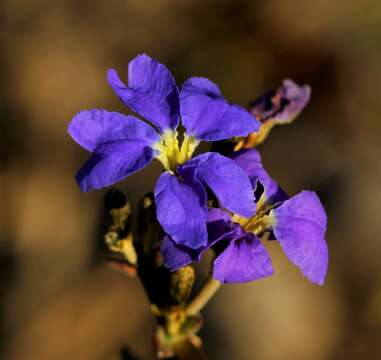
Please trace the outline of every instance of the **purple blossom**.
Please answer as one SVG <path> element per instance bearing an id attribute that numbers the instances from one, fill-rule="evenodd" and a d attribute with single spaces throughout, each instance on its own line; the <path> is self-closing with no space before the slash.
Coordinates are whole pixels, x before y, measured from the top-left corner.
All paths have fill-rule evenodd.
<path id="1" fill-rule="evenodd" d="M 311 89 L 308 85 L 299 86 L 296 83 L 289 79 L 284 79 L 282 85 L 275 90 L 268 91 L 250 104 L 250 112 L 258 118 L 261 122 L 265 122 L 270 119 L 274 119 L 278 123 L 291 122 L 304 108 L 310 99 Z"/>
<path id="2" fill-rule="evenodd" d="M 75 116 L 69 125 L 68 132 L 77 143 L 93 154 L 77 174 L 76 178 L 83 192 L 98 189 L 111 185 L 144 168 L 154 157 L 163 163 L 165 171 L 158 179 L 155 191 L 155 198 L 158 219 L 164 229 L 177 244 L 193 248 L 199 248 L 207 245 L 207 234 L 206 221 L 208 214 L 205 185 L 212 190 L 222 205 L 227 209 L 242 216 L 249 217 L 254 213 L 255 207 L 250 183 L 244 171 L 232 160 L 216 153 L 208 153 L 192 158 L 193 153 L 200 141 L 216 141 L 237 136 L 244 136 L 259 129 L 260 124 L 248 111 L 239 106 L 228 103 L 223 97 L 217 85 L 205 78 L 194 77 L 187 80 L 179 91 L 171 74 L 167 68 L 145 54 L 138 56 L 129 63 L 128 72 L 128 85 L 124 84 L 113 68 L 108 71 L 108 82 L 122 102 L 133 111 L 146 119 L 147 123 L 135 117 L 97 109 L 82 111 Z M 181 120 L 186 130 L 182 144 L 178 143 L 177 130 Z"/>
<path id="3" fill-rule="evenodd" d="M 304 85 L 300 86 L 291 80 L 289 79 L 285 79 L 282 85 L 275 90 L 271 90 L 266 92 L 250 104 L 249 110 L 261 123 L 260 129 L 239 142 L 234 150 L 238 150 L 242 148 L 252 148 L 264 141 L 274 126 L 280 124 L 286 124 L 290 123 L 296 118 L 306 105 L 310 99 L 311 89 L 308 85 Z"/>
<path id="4" fill-rule="evenodd" d="M 327 220 L 325 211 L 317 195 L 311 191 L 303 191 L 290 199 L 269 176 L 261 164 L 259 153 L 255 149 L 239 151 L 234 157 L 237 162 L 248 175 L 256 192 L 256 214 L 250 218 L 243 218 L 235 214 L 231 215 L 219 209 L 210 209 L 207 226 L 209 235 L 207 245 L 197 250 L 191 250 L 186 247 L 180 247 L 173 242 L 170 237 L 166 237 L 163 242 L 161 252 L 166 266 L 173 270 L 195 261 L 199 261 L 203 253 L 210 248 L 214 248 L 217 254 L 213 266 L 213 277 L 223 283 L 237 283 L 251 281 L 272 275 L 274 271 L 269 255 L 260 240 L 275 236 L 286 255 L 293 264 L 299 267 L 301 271 L 312 283 L 323 284 L 328 264 L 328 248 L 324 238 Z"/>

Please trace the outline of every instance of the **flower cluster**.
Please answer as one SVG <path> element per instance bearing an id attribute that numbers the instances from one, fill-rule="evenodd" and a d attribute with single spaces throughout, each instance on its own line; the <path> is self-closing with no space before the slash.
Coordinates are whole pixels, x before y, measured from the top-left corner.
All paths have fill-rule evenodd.
<path id="1" fill-rule="evenodd" d="M 310 95 L 309 86 L 301 87 L 287 79 L 281 88 L 267 93 L 254 102 L 249 110 L 227 102 L 216 84 L 206 78 L 196 77 L 190 78 L 178 89 L 172 75 L 166 67 L 146 55 L 139 55 L 128 64 L 128 86 L 120 79 L 115 70 L 108 70 L 108 81 L 114 91 L 124 104 L 147 121 L 130 116 L 98 109 L 82 111 L 75 116 L 69 126 L 68 132 L 77 143 L 93 154 L 79 171 L 76 178 L 83 192 L 110 186 L 143 168 L 155 158 L 162 163 L 164 170 L 157 181 L 154 193 L 158 220 L 165 233 L 161 248 L 164 264 L 172 271 L 199 260 L 208 249 L 213 249 L 216 254 L 213 266 L 213 277 L 223 283 L 247 282 L 271 275 L 274 270 L 269 256 L 263 244 L 267 240 L 277 240 L 288 257 L 312 283 L 322 284 L 327 270 L 328 252 L 325 240 L 326 222 L 325 212 L 316 194 L 310 191 L 304 191 L 290 199 L 262 167 L 259 152 L 252 147 L 262 142 L 274 124 L 292 121 L 307 103 Z M 197 156 L 192 156 L 201 141 L 213 142 L 238 138 L 238 144 L 228 157 L 215 152 L 207 152 Z M 179 135 L 180 120 L 185 131 Z"/>

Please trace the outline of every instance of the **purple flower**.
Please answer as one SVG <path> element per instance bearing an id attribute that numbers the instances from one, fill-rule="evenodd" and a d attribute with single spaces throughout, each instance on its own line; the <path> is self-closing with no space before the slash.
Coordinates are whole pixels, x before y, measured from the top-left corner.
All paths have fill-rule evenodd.
<path id="1" fill-rule="evenodd" d="M 282 85 L 275 90 L 271 90 L 266 92 L 250 104 L 249 111 L 262 123 L 259 131 L 251 134 L 237 145 L 236 150 L 243 148 L 251 148 L 263 142 L 273 127 L 278 124 L 287 124 L 292 122 L 300 113 L 309 101 L 311 93 L 311 88 L 307 85 L 300 86 L 291 80 L 289 79 L 285 79 Z"/>
<path id="2" fill-rule="evenodd" d="M 76 178 L 83 192 L 98 189 L 114 184 L 148 165 L 153 158 L 157 158 L 163 164 L 165 171 L 158 179 L 155 192 L 158 219 L 164 229 L 176 243 L 192 248 L 198 248 L 207 245 L 206 219 L 208 214 L 205 185 L 212 190 L 222 205 L 233 212 L 245 216 L 251 216 L 255 210 L 250 182 L 242 169 L 232 160 L 216 153 L 206 153 L 192 159 L 193 152 L 201 140 L 215 141 L 238 136 L 244 136 L 259 129 L 260 123 L 244 108 L 228 103 L 223 97 L 217 85 L 205 78 L 189 78 L 179 91 L 171 74 L 166 67 L 146 55 L 139 55 L 128 64 L 128 86 L 123 83 L 114 69 L 108 70 L 108 82 L 123 103 L 146 120 L 144 122 L 135 117 L 98 109 L 82 111 L 75 116 L 69 125 L 68 132 L 77 143 L 93 154 L 79 171 Z M 186 130 L 182 144 L 178 143 L 177 130 L 181 120 Z"/>
<path id="3" fill-rule="evenodd" d="M 207 245 L 197 250 L 180 247 L 172 241 L 170 237 L 166 237 L 163 242 L 161 252 L 166 266 L 173 270 L 195 261 L 199 261 L 203 253 L 212 247 L 217 251 L 213 266 L 213 277 L 223 283 L 235 283 L 251 281 L 272 275 L 274 270 L 269 256 L 260 239 L 268 239 L 275 236 L 286 255 L 293 264 L 299 267 L 301 271 L 312 283 L 323 284 L 328 264 L 328 248 L 324 238 L 327 220 L 325 211 L 319 199 L 315 193 L 310 191 L 303 191 L 290 199 L 269 176 L 261 164 L 259 153 L 255 149 L 241 151 L 235 155 L 235 160 L 249 176 L 256 194 L 256 214 L 249 218 L 244 218 L 236 214 L 231 215 L 219 209 L 210 209 L 207 227 L 209 236 Z"/>
<path id="4" fill-rule="evenodd" d="M 268 91 L 250 104 L 250 112 L 258 118 L 263 123 L 270 119 L 274 119 L 278 123 L 284 123 L 293 121 L 307 104 L 310 98 L 311 90 L 308 85 L 299 86 L 296 83 L 289 79 L 284 79 L 282 85 L 275 90 Z"/>

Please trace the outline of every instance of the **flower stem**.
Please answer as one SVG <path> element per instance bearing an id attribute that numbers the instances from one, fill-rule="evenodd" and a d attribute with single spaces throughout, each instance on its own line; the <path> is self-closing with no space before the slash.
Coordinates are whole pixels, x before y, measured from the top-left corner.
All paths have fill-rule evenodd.
<path id="1" fill-rule="evenodd" d="M 193 316 L 197 315 L 214 295 L 221 285 L 221 283 L 211 277 L 204 285 L 200 291 L 195 297 L 188 305 L 186 308 L 186 314 L 189 316 Z"/>

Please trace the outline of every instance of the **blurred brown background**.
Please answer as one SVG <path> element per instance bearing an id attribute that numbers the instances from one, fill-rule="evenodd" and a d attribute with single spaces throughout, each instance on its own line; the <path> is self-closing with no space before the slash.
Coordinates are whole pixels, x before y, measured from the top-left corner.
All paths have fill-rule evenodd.
<path id="1" fill-rule="evenodd" d="M 205 311 L 207 322 L 202 334 L 211 359 L 263 360 L 290 359 L 381 359 L 381 241 L 380 236 L 381 192 L 380 132 L 381 36 L 381 4 L 379 0 L 261 1 L 194 0 L 22 1 L 2 0 L 1 5 L 0 60 L 1 85 L 0 172 L 1 195 L 0 232 L 1 291 L 0 296 L 0 346 L 2 359 L 21 360 L 69 359 L 96 360 L 116 359 L 119 349 L 126 344 L 141 359 L 151 359 L 151 332 L 154 325 L 140 284 L 108 269 L 101 263 L 99 234 L 103 192 L 80 193 L 73 176 L 88 155 L 68 137 L 65 127 L 78 110 L 95 107 L 125 111 L 105 81 L 106 69 L 112 66 L 125 73 L 129 61 L 140 52 L 146 52 L 167 65 L 180 83 L 191 75 L 207 76 L 217 82 L 228 99 L 244 105 L 267 89 L 277 87 L 285 76 L 311 85 L 313 92 L 311 103 L 292 126 L 276 128 L 261 149 L 267 169 L 291 195 L 305 188 L 318 191 L 329 215 L 328 241 L 330 250 L 329 272 L 325 287 L 313 286 L 288 262 L 275 243 L 270 246 L 276 270 L 275 277 L 250 284 L 224 287 Z M 160 167 L 156 164 L 120 184 L 134 202 L 152 188 Z"/>

